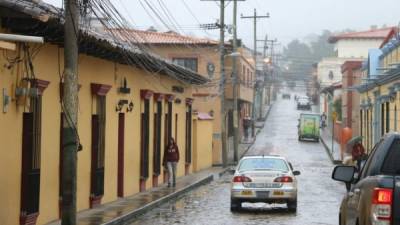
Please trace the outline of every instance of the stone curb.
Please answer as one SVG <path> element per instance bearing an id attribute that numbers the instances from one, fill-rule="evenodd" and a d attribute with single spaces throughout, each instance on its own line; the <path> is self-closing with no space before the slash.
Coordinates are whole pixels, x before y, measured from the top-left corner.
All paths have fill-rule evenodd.
<path id="1" fill-rule="evenodd" d="M 321 135 L 320 138 L 322 145 L 323 143 L 324 148 L 326 151 L 332 163 L 336 165 L 342 164 L 342 161 L 340 160 L 336 160 L 334 159 L 332 154 L 331 153 L 329 148 L 322 137 Z"/>
<path id="2" fill-rule="evenodd" d="M 158 199 L 128 213 L 119 217 L 115 218 L 112 220 L 102 224 L 103 225 L 127 225 L 133 222 L 133 220 L 151 210 L 165 203 L 178 198 L 184 194 L 196 188 L 209 183 L 226 173 L 230 168 L 226 168 L 216 174 L 212 174 L 200 179 L 194 183 L 180 189 L 175 192 Z"/>

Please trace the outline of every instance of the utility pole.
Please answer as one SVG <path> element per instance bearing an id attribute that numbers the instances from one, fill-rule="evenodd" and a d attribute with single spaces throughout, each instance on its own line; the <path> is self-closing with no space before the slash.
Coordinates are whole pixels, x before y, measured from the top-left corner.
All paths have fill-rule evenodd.
<path id="1" fill-rule="evenodd" d="M 221 136 L 222 158 L 222 163 L 224 168 L 228 166 L 227 136 L 226 133 L 226 124 L 225 101 L 225 24 L 224 19 L 225 15 L 225 2 L 230 1 L 234 1 L 234 5 L 239 1 L 245 1 L 243 0 L 220 0 L 220 22 L 219 26 L 220 30 L 220 41 L 219 45 L 220 57 L 220 95 L 221 101 L 220 99 L 221 109 L 220 115 L 221 123 Z M 219 1 L 217 0 L 201 0 L 204 1 Z M 235 152 L 233 157 L 235 158 Z M 235 142 L 234 145 L 235 147 Z"/>
<path id="2" fill-rule="evenodd" d="M 269 13 L 266 14 L 268 15 L 262 16 L 257 16 L 257 12 L 255 8 L 254 10 L 254 15 L 252 16 L 241 16 L 242 19 L 253 19 L 254 39 L 254 48 L 253 55 L 255 66 L 254 64 L 255 72 L 255 77 L 257 77 L 257 19 L 265 18 L 269 18 Z M 253 95 L 252 114 L 252 135 L 254 138 L 255 134 L 255 102 L 256 94 L 257 90 L 256 83 L 254 83 L 253 91 Z"/>
<path id="3" fill-rule="evenodd" d="M 78 95 L 78 79 L 77 75 L 78 67 L 78 46 L 79 24 L 79 9 L 77 0 L 65 0 L 65 15 L 64 38 L 64 74 L 63 97 L 62 102 L 64 111 L 63 116 L 63 149 L 62 196 L 62 212 L 61 225 L 76 225 L 76 210 L 77 172 L 77 152 L 79 144 L 77 130 Z"/>
<path id="4" fill-rule="evenodd" d="M 233 112 L 234 134 L 234 138 L 233 136 L 234 145 L 233 143 L 234 149 L 234 163 L 238 162 L 238 156 L 239 134 L 239 121 L 240 115 L 239 117 L 238 102 L 238 83 L 239 83 L 237 67 L 237 58 L 234 57 L 232 60 L 233 61 L 232 65 L 233 85 Z M 237 52 L 237 47 L 238 49 L 237 42 L 237 2 L 238 1 L 234 0 L 233 11 L 233 52 Z"/>
<path id="5" fill-rule="evenodd" d="M 223 168 L 227 167 L 228 155 L 227 153 L 226 130 L 225 105 L 225 49 L 224 45 L 225 39 L 225 24 L 224 20 L 225 6 L 225 0 L 220 0 L 220 47 L 219 45 L 220 51 L 220 95 L 221 101 L 220 99 L 221 109 L 220 117 L 221 121 L 221 138 L 222 152 L 222 156 Z"/>
<path id="6" fill-rule="evenodd" d="M 265 40 L 257 40 L 258 42 L 262 42 L 264 43 L 263 52 L 263 57 L 265 58 L 267 57 L 267 53 L 268 45 L 270 44 L 269 50 L 270 48 L 270 54 L 269 52 L 270 59 L 269 63 L 270 63 L 272 67 L 271 74 L 270 74 L 272 79 L 273 73 L 273 69 L 275 64 L 276 58 L 274 51 L 274 48 L 277 42 L 277 39 L 271 40 L 269 40 L 267 35 L 266 34 Z M 271 84 L 267 84 L 267 80 L 265 77 L 264 82 L 264 89 L 267 85 L 267 92 L 268 98 L 267 105 L 270 105 L 270 92 Z M 262 111 L 262 109 L 259 110 Z"/>

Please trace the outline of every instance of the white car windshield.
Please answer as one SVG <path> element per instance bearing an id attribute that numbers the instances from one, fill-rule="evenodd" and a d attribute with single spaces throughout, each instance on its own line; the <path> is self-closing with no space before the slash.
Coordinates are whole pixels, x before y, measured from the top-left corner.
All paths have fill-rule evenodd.
<path id="1" fill-rule="evenodd" d="M 272 170 L 283 171 L 287 172 L 288 171 L 288 167 L 285 161 L 281 159 L 277 158 L 251 158 L 247 159 L 243 159 L 240 164 L 238 170 L 240 171 L 255 170 Z"/>

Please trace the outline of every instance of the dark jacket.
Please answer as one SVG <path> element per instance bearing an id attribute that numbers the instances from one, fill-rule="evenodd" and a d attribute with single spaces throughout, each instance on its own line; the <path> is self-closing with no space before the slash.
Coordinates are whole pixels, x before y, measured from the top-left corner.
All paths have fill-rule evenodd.
<path id="1" fill-rule="evenodd" d="M 172 147 L 168 146 L 165 148 L 164 155 L 163 163 L 165 164 L 167 162 L 178 162 L 179 160 L 179 150 L 177 145 L 175 143 Z"/>

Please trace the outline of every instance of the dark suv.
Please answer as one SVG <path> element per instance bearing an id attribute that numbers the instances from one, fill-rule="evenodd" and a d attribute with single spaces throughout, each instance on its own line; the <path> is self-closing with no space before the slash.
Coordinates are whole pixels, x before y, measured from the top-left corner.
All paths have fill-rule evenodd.
<path id="1" fill-rule="evenodd" d="M 340 209 L 339 220 L 339 225 L 400 225 L 400 134 L 396 133 L 390 133 L 386 135 L 376 144 L 368 158 L 363 164 L 361 172 L 358 174 L 358 168 L 350 166 L 336 166 L 331 177 L 335 180 L 346 182 L 347 193 L 343 199 Z"/>

